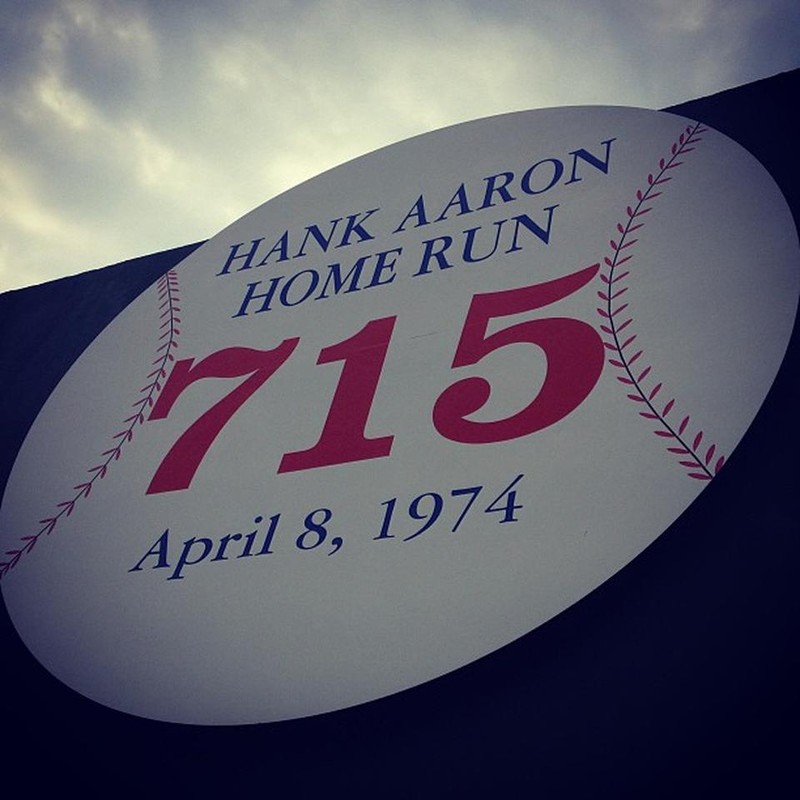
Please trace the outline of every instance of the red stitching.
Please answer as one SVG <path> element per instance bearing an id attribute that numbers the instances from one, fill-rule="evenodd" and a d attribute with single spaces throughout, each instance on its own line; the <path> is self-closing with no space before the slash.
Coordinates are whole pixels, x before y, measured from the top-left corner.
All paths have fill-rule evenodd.
<path id="1" fill-rule="evenodd" d="M 697 433 L 691 443 L 683 438 L 690 421 L 690 416 L 685 416 L 676 428 L 666 420 L 676 402 L 672 397 L 659 412 L 655 404 L 664 384 L 658 382 L 646 391 L 643 384 L 653 368 L 649 365 L 634 373 L 633 365 L 644 353 L 641 349 L 629 358 L 624 351 L 637 339 L 637 334 L 629 334 L 622 342 L 619 334 L 633 322 L 633 316 L 620 321 L 618 316 L 628 308 L 628 303 L 615 307 L 615 301 L 628 287 L 617 288 L 616 284 L 630 276 L 630 272 L 615 275 L 617 268 L 632 259 L 631 247 L 640 240 L 628 238 L 635 231 L 645 226 L 647 220 L 643 218 L 652 211 L 653 206 L 649 204 L 664 192 L 654 189 L 673 179 L 665 173 L 682 165 L 685 161 L 677 160 L 696 149 L 690 146 L 702 141 L 702 134 L 708 130 L 699 122 L 686 128 L 670 148 L 671 157 L 659 159 L 659 171 L 647 175 L 647 189 L 636 191 L 636 204 L 627 206 L 625 213 L 626 222 L 617 224 L 616 229 L 621 238 L 609 242 L 613 254 L 604 258 L 605 271 L 601 271 L 600 278 L 605 287 L 597 293 L 605 305 L 596 309 L 605 322 L 599 327 L 608 339 L 603 344 L 613 353 L 608 362 L 622 373 L 615 377 L 624 385 L 629 399 L 646 407 L 638 412 L 640 416 L 655 423 L 654 435 L 673 441 L 667 451 L 679 457 L 679 464 L 688 470 L 688 477 L 704 481 L 711 480 L 723 466 L 726 457 L 718 456 L 715 462 L 716 445 L 710 444 L 703 455 L 700 450 L 704 434 L 702 430 Z"/>
<path id="2" fill-rule="evenodd" d="M 20 547 L 4 552 L 10 559 L 0 562 L 0 579 L 17 564 L 23 555 L 32 551 L 42 534 L 49 536 L 62 518 L 70 516 L 81 499 L 88 498 L 96 482 L 103 479 L 107 473 L 111 462 L 119 459 L 124 445 L 132 441 L 135 428 L 145 422 L 145 409 L 151 407 L 161 387 L 160 379 L 166 378 L 167 363 L 174 360 L 173 352 L 177 347 L 180 319 L 177 315 L 180 290 L 176 273 L 171 270 L 157 281 L 158 308 L 163 311 L 160 317 L 164 322 L 159 329 L 162 333 L 159 339 L 162 343 L 156 352 L 157 358 L 149 367 L 156 367 L 147 375 L 146 384 L 139 391 L 140 397 L 130 406 L 136 411 L 124 419 L 122 429 L 113 435 L 114 445 L 100 454 L 104 459 L 87 470 L 89 478 L 73 486 L 74 496 L 56 504 L 56 509 L 51 516 L 39 520 L 40 529 L 36 534 L 19 537 Z"/>

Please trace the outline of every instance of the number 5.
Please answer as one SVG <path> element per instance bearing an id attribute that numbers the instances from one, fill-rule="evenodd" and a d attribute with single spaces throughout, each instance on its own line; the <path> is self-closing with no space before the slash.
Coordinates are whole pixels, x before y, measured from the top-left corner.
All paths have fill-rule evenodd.
<path id="1" fill-rule="evenodd" d="M 596 264 L 559 279 L 522 288 L 475 295 L 469 308 L 451 368 L 476 364 L 486 355 L 509 344 L 527 343 L 541 347 L 547 358 L 547 373 L 540 391 L 527 407 L 507 418 L 488 422 L 471 421 L 465 418 L 484 406 L 491 394 L 491 386 L 485 378 L 471 377 L 453 383 L 437 398 L 432 415 L 435 428 L 445 438 L 466 444 L 480 444 L 510 440 L 533 433 L 557 422 L 579 406 L 593 389 L 601 373 L 604 360 L 604 348 L 599 334 L 586 322 L 568 318 L 551 318 L 521 322 L 487 336 L 486 331 L 490 320 L 547 306 L 576 292 L 590 281 L 600 266 Z"/>

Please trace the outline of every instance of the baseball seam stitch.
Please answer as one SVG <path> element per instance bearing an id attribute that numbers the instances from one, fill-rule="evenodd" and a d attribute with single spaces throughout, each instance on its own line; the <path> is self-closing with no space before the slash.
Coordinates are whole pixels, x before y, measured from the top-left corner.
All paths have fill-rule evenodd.
<path id="1" fill-rule="evenodd" d="M 0 562 L 0 579 L 17 565 L 23 555 L 32 551 L 42 534 L 49 536 L 63 518 L 69 517 L 80 500 L 88 498 L 95 483 L 105 477 L 112 462 L 119 460 L 124 445 L 133 440 L 134 429 L 145 422 L 145 410 L 153 406 L 155 397 L 160 393 L 162 379 L 166 378 L 166 368 L 168 363 L 174 360 L 173 350 L 177 348 L 177 339 L 180 333 L 178 326 L 181 322 L 179 314 L 180 290 L 177 274 L 174 270 L 170 270 L 158 279 L 156 286 L 159 320 L 158 345 L 155 350 L 155 359 L 150 366 L 154 367 L 145 379 L 149 382 L 139 390 L 140 397 L 130 406 L 136 411 L 123 420 L 123 428 L 111 437 L 117 443 L 100 454 L 105 459 L 87 470 L 88 478 L 72 487 L 75 493 L 71 498 L 56 504 L 53 515 L 40 520 L 41 529 L 35 534 L 19 537 L 20 547 L 4 552 L 10 559 Z"/>
<path id="2" fill-rule="evenodd" d="M 717 447 L 712 443 L 702 455 L 700 449 L 704 435 L 701 429 L 690 443 L 684 436 L 691 420 L 689 415 L 684 416 L 677 427 L 666 421 L 676 402 L 673 396 L 660 411 L 654 404 L 664 385 L 660 381 L 645 391 L 644 380 L 651 376 L 652 366 L 637 367 L 634 374 L 634 364 L 645 354 L 640 348 L 630 357 L 626 352 L 634 343 L 638 335 L 631 330 L 623 342 L 621 334 L 635 321 L 629 316 L 620 321 L 630 303 L 617 304 L 618 299 L 630 289 L 623 281 L 631 276 L 630 269 L 617 275 L 617 269 L 633 259 L 632 249 L 639 240 L 631 236 L 646 225 L 645 217 L 653 208 L 652 202 L 664 192 L 657 189 L 673 179 L 668 172 L 683 165 L 681 158 L 693 151 L 707 129 L 698 121 L 692 126 L 687 126 L 671 147 L 669 159 L 660 158 L 658 172 L 648 174 L 646 191 L 636 191 L 636 204 L 627 206 L 625 224 L 618 222 L 616 228 L 620 236 L 619 240 L 610 239 L 612 255 L 604 257 L 604 269 L 599 275 L 606 287 L 596 293 L 605 304 L 596 310 L 605 321 L 599 327 L 607 338 L 603 346 L 613 354 L 608 360 L 620 373 L 615 378 L 628 388 L 627 398 L 646 407 L 639 415 L 656 423 L 655 435 L 674 441 L 667 451 L 679 457 L 679 462 L 692 479 L 709 481 L 717 474 L 725 462 L 725 456 L 719 455 L 712 466 Z"/>

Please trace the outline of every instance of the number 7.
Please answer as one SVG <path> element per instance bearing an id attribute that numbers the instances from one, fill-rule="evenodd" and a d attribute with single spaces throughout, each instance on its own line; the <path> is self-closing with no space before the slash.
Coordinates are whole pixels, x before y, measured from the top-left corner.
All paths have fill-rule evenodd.
<path id="1" fill-rule="evenodd" d="M 454 497 L 466 495 L 470 495 L 470 498 L 462 510 L 457 520 L 451 529 L 451 532 L 456 532 L 460 525 L 472 506 L 484 486 L 474 486 L 451 490 L 450 495 Z"/>
<path id="2" fill-rule="evenodd" d="M 275 348 L 266 351 L 241 347 L 223 349 L 208 356 L 195 365 L 193 359 L 179 360 L 175 365 L 150 415 L 148 420 L 163 419 L 168 415 L 178 397 L 194 382 L 207 378 L 233 378 L 249 374 L 249 377 L 197 419 L 177 440 L 158 467 L 147 490 L 147 495 L 184 489 L 189 486 L 203 458 L 226 423 L 248 398 L 269 379 L 289 357 L 299 342 L 299 337 L 285 340 Z"/>

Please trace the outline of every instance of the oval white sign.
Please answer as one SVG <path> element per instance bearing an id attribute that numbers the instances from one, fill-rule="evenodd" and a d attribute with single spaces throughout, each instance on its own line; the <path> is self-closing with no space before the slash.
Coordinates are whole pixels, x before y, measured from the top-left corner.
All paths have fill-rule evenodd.
<path id="1" fill-rule="evenodd" d="M 186 723 L 232 724 L 296 718 L 348 707 L 416 685 L 469 663 L 529 632 L 597 587 L 657 538 L 713 479 L 754 418 L 779 368 L 794 322 L 798 293 L 798 244 L 793 220 L 773 180 L 748 152 L 715 130 L 675 115 L 634 109 L 588 107 L 517 113 L 466 123 L 401 142 L 331 170 L 262 205 L 197 250 L 121 313 L 74 364 L 39 414 L 15 462 L 0 513 L 2 591 L 12 619 L 29 650 L 60 680 L 95 701 L 143 717 Z"/>

